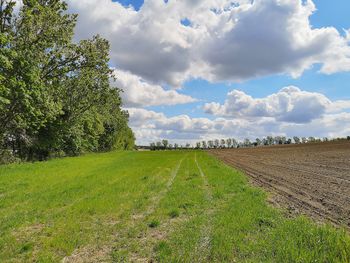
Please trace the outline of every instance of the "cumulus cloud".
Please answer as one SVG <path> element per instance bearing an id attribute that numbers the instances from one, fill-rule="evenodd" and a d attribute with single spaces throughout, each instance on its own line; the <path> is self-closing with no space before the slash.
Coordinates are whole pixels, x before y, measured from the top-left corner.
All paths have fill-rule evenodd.
<path id="1" fill-rule="evenodd" d="M 311 0 L 240 0 L 235 1 L 225 0 L 180 1 L 146 0 L 140 10 L 136 11 L 131 7 L 124 7 L 119 3 L 108 0 L 68 0 L 70 11 L 78 13 L 79 17 L 76 34 L 76 38 L 85 38 L 97 33 L 101 34 L 111 42 L 111 61 L 114 66 L 139 76 L 146 80 L 159 84 L 165 83 L 177 87 L 189 78 L 201 78 L 212 81 L 232 81 L 241 80 L 278 73 L 287 74 L 296 77 L 316 63 L 322 65 L 321 72 L 329 74 L 336 72 L 350 70 L 350 58 L 349 35 L 343 36 L 333 27 L 321 28 L 314 28 L 310 25 L 309 18 L 317 8 Z M 185 19 L 190 23 L 185 25 L 180 22 Z"/>
<path id="2" fill-rule="evenodd" d="M 117 87 L 123 90 L 121 94 L 123 101 L 123 105 L 126 107 L 142 107 L 164 105 L 173 105 L 189 103 L 197 101 L 195 99 L 189 96 L 181 94 L 174 90 L 167 90 L 163 89 L 160 85 L 151 84 L 139 77 L 129 72 L 118 70 L 113 71 L 115 72 L 116 80 L 112 82 L 112 85 Z"/>
<path id="3" fill-rule="evenodd" d="M 156 0 L 146 1 L 139 12 L 135 11 L 132 7 L 124 7 L 119 3 L 108 0 L 69 0 L 71 11 L 79 14 L 79 20 L 76 33 L 77 38 L 82 38 L 89 37 L 94 34 L 98 33 L 107 38 L 111 44 L 111 59 L 113 64 L 117 67 L 131 72 L 155 83 L 166 83 L 177 86 L 186 78 L 185 73 L 190 65 L 190 48 L 192 35 L 189 29 L 184 26 L 180 23 L 180 17 L 173 12 L 164 1 Z"/>
<path id="4" fill-rule="evenodd" d="M 315 119 L 308 123 L 290 123 L 277 121 L 276 119 L 263 117 L 255 120 L 243 119 L 235 119 L 217 118 L 213 119 L 203 118 L 192 118 L 186 115 L 181 115 L 172 117 L 168 117 L 163 114 L 143 109 L 129 108 L 130 118 L 130 124 L 136 135 L 137 143 L 146 145 L 152 142 L 163 139 L 168 139 L 173 142 L 184 143 L 188 142 L 193 143 L 202 140 L 216 139 L 233 137 L 240 140 L 245 138 L 254 139 L 258 137 L 262 138 L 268 135 L 298 136 L 335 137 L 343 137 L 350 134 L 350 126 L 343 125 L 350 122 L 350 113 L 338 113 L 326 114 L 321 118 Z"/>
<path id="5" fill-rule="evenodd" d="M 276 93 L 263 98 L 254 98 L 239 90 L 234 90 L 228 93 L 226 101 L 222 105 L 214 102 L 205 104 L 203 108 L 205 112 L 214 115 L 235 118 L 251 118 L 270 117 L 276 119 L 276 121 L 298 123 L 308 123 L 315 119 L 321 118 L 325 113 L 332 112 L 338 112 L 342 110 L 350 108 L 350 101 L 335 101 L 333 102 L 321 93 L 303 91 L 293 85 L 282 89 Z"/>
<path id="6" fill-rule="evenodd" d="M 169 139 L 176 142 L 194 142 L 195 140 L 213 138 L 222 134 L 235 133 L 237 136 L 239 132 L 243 132 L 243 134 L 247 134 L 247 130 L 244 128 L 248 125 L 246 120 L 226 120 L 222 118 L 218 118 L 215 120 L 211 120 L 207 118 L 192 118 L 187 115 L 180 115 L 172 117 L 168 117 L 161 113 L 138 108 L 130 108 L 128 109 L 130 116 L 130 125 L 136 134 L 137 142 L 143 144 L 147 144 L 155 140 L 159 140 L 163 138 Z"/>
<path id="7" fill-rule="evenodd" d="M 211 75 L 214 80 L 240 80 L 260 76 L 279 73 L 286 73 L 294 77 L 298 77 L 315 63 L 323 64 L 321 71 L 325 73 L 332 73 L 343 70 L 350 70 L 349 64 L 350 60 L 350 50 L 346 38 L 342 37 L 335 28 L 327 28 L 313 29 L 309 22 L 309 18 L 316 9 L 312 1 L 278 0 L 258 0 L 245 9 L 232 10 L 230 20 L 232 24 L 231 28 L 224 33 L 213 35 L 203 43 L 203 56 L 210 66 Z"/>
<path id="8" fill-rule="evenodd" d="M 315 120 L 308 124 L 298 124 L 284 123 L 280 125 L 279 130 L 281 133 L 290 136 L 294 135 L 299 136 L 316 136 L 320 138 L 325 137 L 332 138 L 349 136 L 350 132 L 350 125 L 346 125 L 350 123 L 350 113 L 344 112 L 340 112 L 342 113 L 328 114 L 322 118 Z"/>

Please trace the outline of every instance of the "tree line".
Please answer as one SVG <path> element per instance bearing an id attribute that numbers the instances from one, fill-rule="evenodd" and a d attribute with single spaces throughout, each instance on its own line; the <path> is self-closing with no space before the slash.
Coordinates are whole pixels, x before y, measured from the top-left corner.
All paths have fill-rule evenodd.
<path id="1" fill-rule="evenodd" d="M 121 109 L 122 102 L 120 95 L 121 90 L 111 87 L 110 83 L 115 78 L 108 64 L 109 60 L 109 42 L 97 35 L 90 39 L 77 42 L 72 41 L 77 20 L 77 14 L 68 14 L 66 3 L 60 0 L 24 0 L 20 10 L 15 12 L 15 2 L 11 0 L 0 0 L 0 157 L 0 161 L 9 158 L 19 158 L 23 160 L 42 160 L 52 156 L 75 155 L 85 152 L 107 151 L 115 149 L 131 149 L 134 145 L 134 136 L 128 125 L 128 112 Z"/>
<path id="2" fill-rule="evenodd" d="M 149 147 L 140 147 L 145 148 L 152 150 L 166 150 L 189 149 L 215 149 L 238 148 L 246 148 L 262 146 L 281 145 L 310 143 L 321 142 L 335 141 L 340 140 L 350 140 L 350 135 L 345 138 L 338 138 L 330 139 L 326 137 L 322 138 L 308 137 L 301 137 L 295 136 L 292 138 L 288 138 L 284 136 L 268 136 L 262 139 L 258 138 L 251 140 L 247 138 L 242 141 L 237 140 L 233 138 L 222 139 L 208 140 L 199 141 L 194 145 L 187 143 L 184 145 L 174 144 L 170 144 L 168 140 L 163 140 L 156 142 L 152 142 Z"/>

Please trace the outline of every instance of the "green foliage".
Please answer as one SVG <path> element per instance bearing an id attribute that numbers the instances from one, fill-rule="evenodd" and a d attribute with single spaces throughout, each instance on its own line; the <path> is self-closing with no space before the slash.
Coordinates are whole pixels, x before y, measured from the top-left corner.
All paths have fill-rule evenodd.
<path id="1" fill-rule="evenodd" d="M 180 213 L 179 212 L 177 209 L 173 209 L 175 210 L 172 210 L 169 212 L 169 216 L 170 218 L 174 218 L 178 217 Z"/>
<path id="2" fill-rule="evenodd" d="M 12 151 L 8 150 L 4 149 L 6 150 L 0 150 L 0 165 L 5 164 L 14 163 L 18 163 L 20 161 L 17 157 L 13 155 Z"/>
<path id="3" fill-rule="evenodd" d="M 155 228 L 159 226 L 160 224 L 161 223 L 157 220 L 155 219 L 153 220 L 147 225 L 151 228 Z"/>
<path id="4" fill-rule="evenodd" d="M 2 113 L 0 117 L 0 132 L 3 148 L 12 149 L 13 153 L 24 159 L 44 159 L 53 155 L 75 155 L 83 152 L 118 149 L 133 149 L 134 137 L 128 125 L 128 114 L 121 110 L 121 100 L 119 94 L 120 90 L 111 87 L 110 82 L 114 77 L 108 65 L 109 42 L 98 36 L 76 43 L 72 42 L 77 16 L 67 13 L 67 4 L 59 0 L 25 0 L 18 15 L 14 18 L 13 9 L 13 1 L 1 0 L 0 18 L 1 23 L 0 46 L 0 109 Z"/>

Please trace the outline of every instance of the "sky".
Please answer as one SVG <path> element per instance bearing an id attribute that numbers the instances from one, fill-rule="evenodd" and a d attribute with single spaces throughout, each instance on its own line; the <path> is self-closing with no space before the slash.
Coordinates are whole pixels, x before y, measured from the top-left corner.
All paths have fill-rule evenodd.
<path id="1" fill-rule="evenodd" d="M 253 139 L 269 136 L 342 137 L 350 135 L 350 20 L 348 15 L 350 1 L 346 0 L 189 0 L 117 0 L 68 0 L 69 11 L 79 15 L 75 35 L 76 40 L 89 38 L 97 34 L 109 40 L 111 46 L 110 63 L 118 79 L 110 85 L 123 89 L 123 106 L 130 114 L 130 123 L 139 144 L 147 145 L 151 142 L 167 139 L 172 143 L 182 144 L 219 138 Z"/>

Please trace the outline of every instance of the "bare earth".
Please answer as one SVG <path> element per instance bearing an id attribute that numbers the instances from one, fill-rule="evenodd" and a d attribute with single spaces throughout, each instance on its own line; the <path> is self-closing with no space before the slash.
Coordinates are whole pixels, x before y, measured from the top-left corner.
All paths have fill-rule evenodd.
<path id="1" fill-rule="evenodd" d="M 223 161 L 227 164 L 243 171 L 249 176 L 254 183 L 265 188 L 275 194 L 274 201 L 278 204 L 287 209 L 293 213 L 303 213 L 311 216 L 317 220 L 327 221 L 350 228 L 350 141 L 342 141 L 340 142 L 316 143 L 293 145 L 284 145 L 278 146 L 237 149 L 209 150 L 209 152 Z"/>

